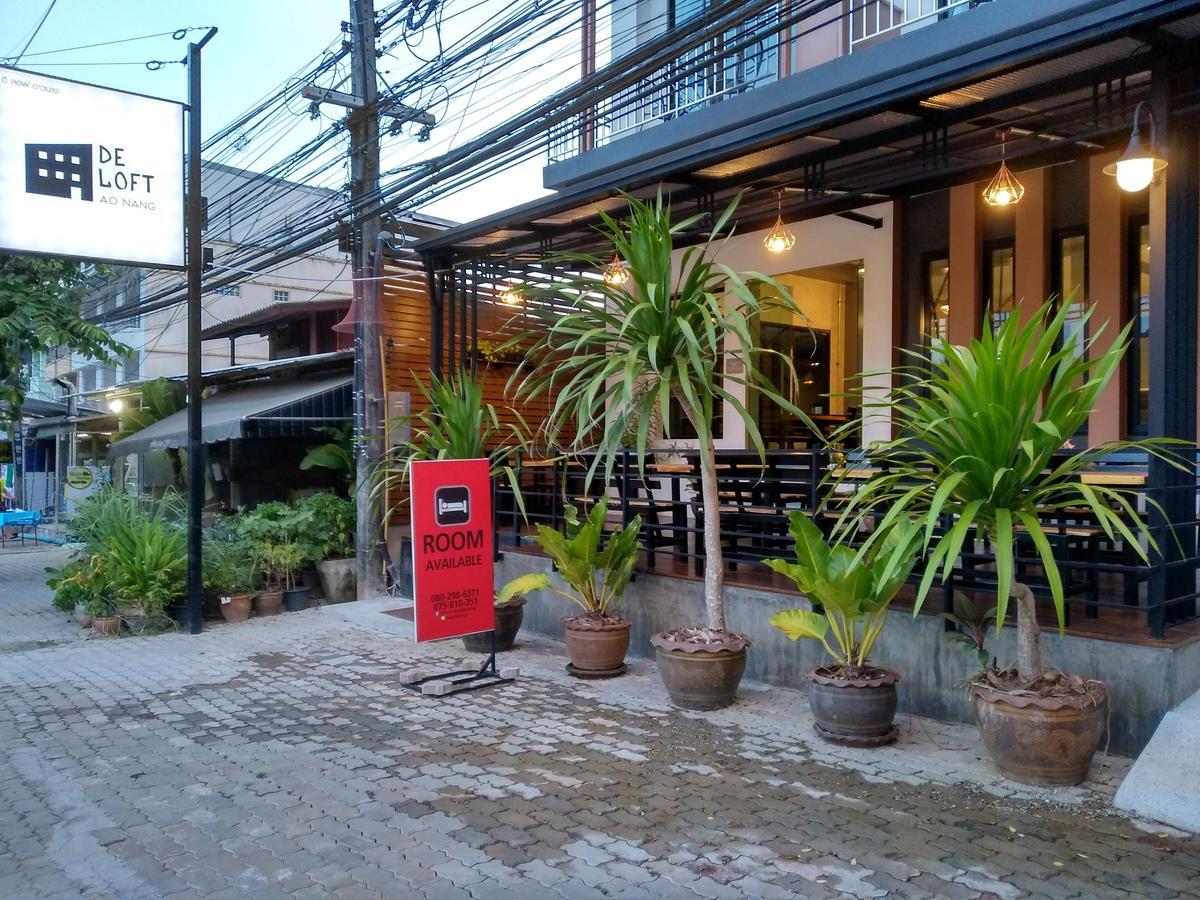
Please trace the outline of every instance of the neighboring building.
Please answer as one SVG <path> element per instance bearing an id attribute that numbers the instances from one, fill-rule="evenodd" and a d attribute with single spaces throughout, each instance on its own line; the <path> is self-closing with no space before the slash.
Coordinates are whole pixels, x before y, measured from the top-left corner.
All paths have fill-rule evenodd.
<path id="1" fill-rule="evenodd" d="M 613 72 L 599 72 L 597 84 L 620 75 L 624 86 L 599 99 L 597 89 L 563 104 L 573 116 L 549 134 L 544 182 L 555 194 L 444 232 L 418 244 L 434 286 L 430 366 L 478 360 L 504 291 L 544 277 L 544 261 L 555 252 L 603 252 L 594 229 L 600 210 L 620 215 L 622 191 L 645 197 L 663 189 L 678 214 L 703 217 L 686 241 L 696 241 L 733 197 L 742 194 L 734 236 L 719 248 L 719 262 L 779 277 L 812 323 L 770 317 L 761 325 L 760 342 L 791 357 L 799 378 L 783 388 L 823 426 L 847 421 L 863 404 L 854 373 L 889 368 L 901 359 L 900 348 L 926 345 L 932 334 L 963 343 L 979 332 L 984 317 L 1026 316 L 1052 294 L 1095 308 L 1091 326 L 1113 337 L 1125 321 L 1134 321 L 1133 342 L 1125 363 L 1072 446 L 1094 446 L 1124 435 L 1152 434 L 1197 443 L 1197 190 L 1200 174 L 1195 108 L 1200 71 L 1200 3 L 1162 0 L 1032 0 L 718 4 L 695 0 L 619 0 L 611 8 Z M 1183 543 L 1179 563 L 1127 570 L 1119 579 L 1083 569 L 1071 632 L 1159 647 L 1147 679 L 1131 678 L 1125 651 L 1095 653 L 1086 640 L 1063 645 L 1070 662 L 1121 687 L 1129 701 L 1113 711 L 1114 745 L 1136 750 L 1165 710 L 1200 686 L 1200 672 L 1163 688 L 1157 674 L 1177 671 L 1196 627 L 1196 478 L 1153 460 L 1143 460 L 1124 475 L 1159 500 Z M 746 438 L 737 416 L 725 415 L 718 431 L 729 474 L 721 496 L 746 514 L 730 517 L 731 580 L 754 586 L 769 578 L 755 562 L 775 533 L 786 540 L 786 516 L 764 517 L 758 478 L 744 475 Z M 1152 111 L 1165 172 L 1141 191 L 1125 192 L 1105 170 L 1127 146 L 1139 102 Z M 780 463 L 815 483 L 827 461 L 814 434 L 775 410 L 762 408 L 757 418 Z M 968 716 L 969 708 L 947 684 L 932 684 L 924 673 L 908 687 L 914 710 Z M 1119 559 L 1120 544 L 1085 529 L 1060 546 L 1064 564 Z M 1005 160 L 1024 190 L 1004 197 L 984 191 Z M 703 563 L 685 533 L 681 545 L 667 543 L 684 574 Z M 649 532 L 656 539 L 680 526 L 678 494 Z M 741 599 L 756 605 L 763 630 L 775 596 L 747 590 Z M 860 447 L 892 434 L 886 418 L 863 430 Z M 624 510 L 652 513 L 654 500 L 631 494 Z M 933 631 L 913 637 L 933 656 L 942 656 Z M 514 515 L 501 524 L 517 544 L 524 528 Z M 752 675 L 783 677 L 760 655 Z M 878 398 L 888 382 L 877 376 L 862 390 Z M 549 522 L 561 514 L 552 492 L 544 494 Z M 595 48 L 584 47 L 583 73 L 595 71 Z M 694 520 L 685 482 L 681 502 Z M 767 242 L 779 221 L 780 240 Z"/>

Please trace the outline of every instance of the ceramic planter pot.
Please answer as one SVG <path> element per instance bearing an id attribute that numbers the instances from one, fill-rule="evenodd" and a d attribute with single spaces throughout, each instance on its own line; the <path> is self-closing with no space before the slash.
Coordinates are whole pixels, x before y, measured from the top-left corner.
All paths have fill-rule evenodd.
<path id="1" fill-rule="evenodd" d="M 270 616 L 279 614 L 283 603 L 283 593 L 280 589 L 261 592 L 254 597 L 252 603 L 253 611 L 256 616 Z"/>
<path id="2" fill-rule="evenodd" d="M 711 710 L 727 707 L 733 703 L 745 669 L 749 640 L 743 636 L 731 634 L 728 640 L 704 643 L 687 640 L 685 634 L 667 631 L 654 635 L 650 641 L 655 648 L 658 668 L 673 705 L 684 709 Z"/>
<path id="3" fill-rule="evenodd" d="M 114 636 L 119 635 L 123 624 L 122 620 L 119 616 L 113 615 L 111 616 L 102 616 L 93 618 L 93 630 L 98 634 L 104 636 Z"/>
<path id="4" fill-rule="evenodd" d="M 495 650 L 499 652 L 511 650 L 523 621 L 525 597 L 516 597 L 503 604 L 495 607 Z M 465 650 L 478 653 L 490 653 L 492 649 L 491 632 L 485 632 L 462 637 Z"/>
<path id="5" fill-rule="evenodd" d="M 587 677 L 602 677 L 619 674 L 624 671 L 624 659 L 628 649 L 631 620 L 614 617 L 599 619 L 580 617 L 571 617 L 563 620 L 566 648 L 571 661 L 571 672 Z"/>
<path id="6" fill-rule="evenodd" d="M 221 613 L 226 622 L 233 623 L 240 623 L 245 621 L 249 618 L 251 610 L 251 596 L 247 594 L 240 594 L 220 597 L 220 607 Z"/>
<path id="7" fill-rule="evenodd" d="M 895 740 L 896 732 L 893 723 L 897 706 L 897 684 L 901 678 L 897 672 L 883 668 L 874 668 L 864 673 L 864 677 L 852 679 L 843 677 L 832 668 L 822 666 L 810 671 L 808 697 L 818 734 L 830 742 L 853 746 L 880 746 Z"/>
<path id="8" fill-rule="evenodd" d="M 335 559 L 323 560 L 316 563 L 316 569 L 319 576 L 322 595 L 327 602 L 349 602 L 357 599 L 357 559 L 352 557 L 345 559 Z"/>
<path id="9" fill-rule="evenodd" d="M 309 596 L 310 590 L 307 586 L 290 589 L 283 592 L 283 601 L 284 607 L 287 611 L 292 612 L 300 611 L 308 608 L 310 604 Z"/>
<path id="10" fill-rule="evenodd" d="M 1109 692 L 1101 682 L 1089 682 L 1089 695 L 1058 697 L 1015 696 L 977 684 L 971 690 L 982 737 L 997 768 L 1007 777 L 1026 784 L 1050 786 L 1077 785 L 1086 779 L 1092 759 L 1106 728 Z"/>

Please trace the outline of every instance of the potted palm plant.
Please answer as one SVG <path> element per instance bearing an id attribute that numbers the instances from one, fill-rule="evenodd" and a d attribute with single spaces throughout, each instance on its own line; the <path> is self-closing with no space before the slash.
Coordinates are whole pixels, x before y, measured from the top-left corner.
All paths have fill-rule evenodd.
<path id="1" fill-rule="evenodd" d="M 523 619 L 526 594 L 547 588 L 551 581 L 545 573 L 529 573 L 513 579 L 494 594 L 494 613 L 495 617 L 494 640 L 491 631 L 462 636 L 464 647 L 470 652 L 485 653 L 507 651 L 512 649 Z"/>
<path id="2" fill-rule="evenodd" d="M 227 622 L 238 623 L 246 621 L 250 615 L 253 595 L 256 584 L 256 573 L 250 541 L 223 524 L 207 529 L 204 538 L 204 578 L 206 586 L 218 594 L 221 614 Z"/>
<path id="3" fill-rule="evenodd" d="M 1068 510 L 1091 517 L 1111 540 L 1123 542 L 1145 561 L 1158 544 L 1136 511 L 1134 495 L 1120 488 L 1083 482 L 1080 473 L 1115 450 L 1140 449 L 1180 466 L 1164 440 L 1112 441 L 1065 457 L 1054 455 L 1084 423 L 1128 347 L 1128 325 L 1106 350 L 1099 342 L 1101 327 L 1080 346 L 1066 329 L 1071 302 L 1046 303 L 1023 324 L 1020 316 L 1010 315 L 993 334 L 986 317 L 982 336 L 963 347 L 940 342 L 928 351 L 914 353 L 916 364 L 891 373 L 895 384 L 887 404 L 899 437 L 871 449 L 870 462 L 880 470 L 850 500 L 838 529 L 849 534 L 879 516 L 882 529 L 902 518 L 922 522 L 922 544 L 927 556 L 915 602 L 919 610 L 936 578 L 948 578 L 968 538 L 986 539 L 995 553 L 997 631 L 1005 625 L 1011 600 L 1017 608 L 1017 656 L 1014 668 L 984 671 L 970 683 L 983 739 L 999 769 L 1016 780 L 1037 784 L 1076 784 L 1084 779 L 1105 727 L 1108 692 L 1103 682 L 1068 675 L 1044 666 L 1035 599 L 1030 587 L 1013 577 L 1018 540 L 1026 539 L 1042 566 L 1061 632 L 1065 625 L 1063 580 L 1042 516 Z"/>
<path id="4" fill-rule="evenodd" d="M 669 405 L 676 403 L 696 433 L 700 462 L 703 533 L 705 623 L 661 632 L 653 636 L 660 671 L 675 705 L 710 710 L 731 704 L 744 671 L 749 638 L 727 629 L 724 599 L 724 570 L 713 428 L 714 414 L 720 405 L 743 421 L 749 443 L 765 461 L 765 449 L 750 401 L 757 394 L 808 423 L 808 417 L 783 397 L 763 378 L 756 363 L 767 350 L 757 346 L 754 323 L 766 307 L 802 316 L 787 289 L 758 273 L 744 276 L 714 262 L 714 243 L 723 237 L 737 205 L 737 199 L 720 215 L 704 242 L 676 252 L 676 240 L 694 231 L 700 216 L 672 222 L 670 206 L 660 194 L 651 202 L 628 198 L 628 218 L 622 223 L 602 213 L 601 232 L 613 247 L 604 257 L 582 255 L 566 257 L 563 264 L 585 271 L 546 290 L 555 302 L 528 310 L 545 328 L 513 340 L 533 342 L 527 358 L 535 368 L 518 367 L 510 380 L 521 398 L 548 397 L 552 402 L 546 429 L 552 442 L 570 438 L 575 447 L 598 449 L 590 475 L 603 465 L 607 483 L 626 433 L 632 430 L 639 469 L 644 471 L 650 426 L 657 420 L 670 425 Z M 625 263 L 628 280 L 596 278 L 614 252 Z M 791 359 L 776 353 L 785 368 L 791 369 Z"/>
<path id="5" fill-rule="evenodd" d="M 161 619 L 169 602 L 183 593 L 187 558 L 184 534 L 181 530 L 161 521 L 147 519 L 130 523 L 120 523 L 111 534 L 105 567 L 117 601 L 117 611 L 132 631 L 140 631 L 149 623 Z"/>
<path id="6" fill-rule="evenodd" d="M 793 580 L 813 605 L 813 610 L 793 609 L 774 613 L 769 622 L 792 640 L 805 638 L 819 641 L 833 659 L 833 665 L 816 666 L 810 674 L 808 697 L 819 735 L 832 742 L 858 746 L 877 746 L 894 741 L 899 672 L 873 664 L 870 656 L 887 620 L 889 604 L 915 568 L 918 527 L 903 519 L 892 527 L 887 535 L 860 551 L 841 545 L 828 546 L 821 533 L 804 512 L 794 511 L 789 519 L 796 560 L 766 559 L 767 566 Z"/>
<path id="7" fill-rule="evenodd" d="M 563 620 L 571 673 L 584 677 L 605 677 L 622 674 L 632 621 L 619 615 L 620 603 L 641 550 L 638 538 L 642 520 L 637 517 L 605 539 L 603 534 L 608 501 L 601 499 L 582 520 L 574 506 L 566 506 L 566 531 L 560 532 L 546 525 L 538 525 L 538 543 L 553 561 L 556 570 L 570 590 L 558 592 L 579 606 L 583 613 Z"/>

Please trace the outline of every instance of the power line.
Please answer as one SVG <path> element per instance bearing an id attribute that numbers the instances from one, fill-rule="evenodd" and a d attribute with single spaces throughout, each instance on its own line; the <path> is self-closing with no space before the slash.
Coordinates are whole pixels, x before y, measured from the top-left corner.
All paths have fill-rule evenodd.
<path id="1" fill-rule="evenodd" d="M 71 52 L 83 49 L 90 49 L 127 43 L 167 36 L 171 36 L 174 40 L 180 40 L 189 33 L 197 31 L 207 31 L 210 26 L 198 26 L 194 27 L 187 27 L 151 34 L 119 39 L 52 50 L 39 51 L 35 53 L 21 54 L 26 58 L 30 58 Z"/>
<path id="2" fill-rule="evenodd" d="M 22 57 L 38 34 L 58 0 L 50 0 L 50 3 L 22 49 L 15 57 L 13 63 L 15 65 L 19 63 Z"/>

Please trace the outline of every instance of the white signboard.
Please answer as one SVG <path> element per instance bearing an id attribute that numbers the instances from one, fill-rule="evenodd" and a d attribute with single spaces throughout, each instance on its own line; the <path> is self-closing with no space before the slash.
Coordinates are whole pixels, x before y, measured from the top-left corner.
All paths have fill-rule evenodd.
<path id="1" fill-rule="evenodd" d="M 184 206 L 183 105 L 0 66 L 0 250 L 41 254 L 161 267 L 184 267 Z"/>

